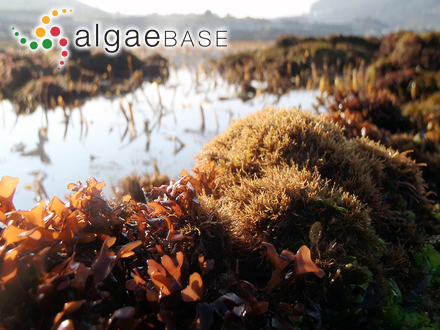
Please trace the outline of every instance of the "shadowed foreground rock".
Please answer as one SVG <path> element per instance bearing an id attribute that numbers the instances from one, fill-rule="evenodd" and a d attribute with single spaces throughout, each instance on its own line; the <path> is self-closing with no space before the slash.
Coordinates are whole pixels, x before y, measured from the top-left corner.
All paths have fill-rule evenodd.
<path id="1" fill-rule="evenodd" d="M 408 158 L 365 138 L 347 139 L 340 128 L 319 117 L 296 110 L 269 108 L 237 121 L 203 148 L 192 175 L 183 169 L 181 179 L 164 184 L 165 178 L 131 176 L 121 188 L 134 194 L 110 202 L 102 194 L 103 183 L 90 178 L 85 183 L 68 184 L 71 194 L 65 203 L 55 196 L 47 206 L 43 201 L 30 211 L 16 210 L 13 199 L 18 179 L 4 176 L 0 182 L 0 329 L 203 329 L 417 329 L 422 328 L 439 329 L 440 255 L 439 215 L 428 201 L 418 165 Z"/>

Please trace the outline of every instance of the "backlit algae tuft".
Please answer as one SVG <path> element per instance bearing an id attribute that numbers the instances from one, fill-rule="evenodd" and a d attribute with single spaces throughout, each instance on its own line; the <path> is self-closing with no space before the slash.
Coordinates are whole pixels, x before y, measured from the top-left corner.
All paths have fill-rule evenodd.
<path id="1" fill-rule="evenodd" d="M 235 121 L 226 131 L 207 144 L 198 155 L 196 166 L 202 168 L 214 160 L 222 171 L 218 171 L 212 195 L 199 197 L 201 204 L 213 224 L 222 225 L 221 235 L 217 229 L 209 232 L 212 237 L 217 235 L 225 248 L 223 256 L 226 260 L 240 259 L 240 276 L 254 276 L 257 255 L 265 252 L 261 245 L 269 242 L 279 249 L 295 251 L 304 243 L 310 246 L 312 258 L 327 274 L 322 283 L 314 287 L 295 284 L 290 293 L 303 302 L 316 303 L 322 311 L 321 317 L 331 324 L 333 316 L 325 314 L 326 308 L 354 308 L 376 308 L 387 293 L 386 287 L 391 278 L 405 294 L 414 289 L 419 279 L 410 270 L 414 265 L 410 249 L 419 249 L 427 237 L 439 232 L 439 222 L 434 219 L 431 206 L 427 198 L 424 184 L 419 166 L 405 154 L 400 154 L 366 138 L 346 139 L 341 128 L 319 117 L 294 109 L 276 109 L 272 107 Z M 216 250 L 207 255 L 219 255 L 218 245 L 214 245 Z M 344 322 L 357 317 L 353 314 L 347 317 Z M 362 289 L 353 290 L 355 284 L 361 285 Z M 295 290 L 306 290 L 295 294 Z"/>

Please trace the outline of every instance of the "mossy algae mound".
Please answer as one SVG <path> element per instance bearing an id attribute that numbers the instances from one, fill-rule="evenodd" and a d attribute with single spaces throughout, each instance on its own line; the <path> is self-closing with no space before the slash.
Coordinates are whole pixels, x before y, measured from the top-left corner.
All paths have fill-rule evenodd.
<path id="1" fill-rule="evenodd" d="M 203 168 L 213 160 L 225 168 L 217 176 L 213 195 L 200 197 L 202 206 L 214 220 L 224 225 L 225 230 L 222 234 L 227 251 L 224 258 L 241 259 L 243 278 L 255 275 L 254 261 L 263 241 L 272 243 L 278 248 L 293 249 L 301 243 L 312 244 L 312 256 L 329 276 L 320 287 L 306 293 L 303 288 L 295 286 L 290 292 L 301 291 L 308 297 L 295 297 L 303 302 L 318 299 L 324 324 L 332 324 L 340 310 L 356 304 L 350 299 L 356 299 L 346 291 L 352 284 L 349 275 L 337 286 L 331 278 L 353 264 L 346 260 L 356 260 L 358 269 L 367 269 L 375 283 L 367 288 L 357 307 L 368 309 L 380 301 L 386 293 L 386 284 L 392 278 L 406 295 L 410 292 L 421 279 L 408 271 L 412 268 L 410 250 L 420 248 L 427 237 L 439 233 L 439 223 L 433 218 L 431 206 L 425 195 L 424 183 L 418 165 L 404 154 L 400 154 L 366 138 L 346 139 L 341 128 L 328 122 L 322 117 L 317 117 L 299 110 L 266 108 L 266 109 L 234 122 L 225 133 L 218 136 L 206 145 L 198 156 L 196 167 Z M 318 237 L 313 232 L 317 222 L 323 227 Z M 211 253 L 215 255 L 219 253 L 217 249 Z M 344 320 L 352 319 L 354 314 Z M 325 316 L 330 307 L 331 312 Z"/>

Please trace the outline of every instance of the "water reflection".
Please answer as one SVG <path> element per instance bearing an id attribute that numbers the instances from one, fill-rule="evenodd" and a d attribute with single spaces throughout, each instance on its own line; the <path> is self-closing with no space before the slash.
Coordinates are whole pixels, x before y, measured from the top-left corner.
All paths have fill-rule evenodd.
<path id="1" fill-rule="evenodd" d="M 51 162 L 50 158 L 49 157 L 44 149 L 44 144 L 48 141 L 47 134 L 47 126 L 46 128 L 42 128 L 38 129 L 38 138 L 37 147 L 34 149 L 28 152 L 22 151 L 21 155 L 26 157 L 27 156 L 38 156 L 43 164 L 50 164 Z M 21 145 L 25 145 L 22 142 Z"/>
<path id="2" fill-rule="evenodd" d="M 310 109 L 319 92 L 294 91 L 279 98 L 273 95 L 261 95 L 244 103 L 237 97 L 236 86 L 228 86 L 217 77 L 208 77 L 183 69 L 172 73 L 166 85 L 146 83 L 132 94 L 110 98 L 100 97 L 90 100 L 81 105 L 77 103 L 70 109 L 62 105 L 46 112 L 40 107 L 35 112 L 17 117 L 13 105 L 7 101 L 2 102 L 4 126 L 0 130 L 0 138 L 8 143 L 0 144 L 0 162 L 2 169 L 1 175 L 8 175 L 20 178 L 15 200 L 18 208 L 29 209 L 34 206 L 34 199 L 50 198 L 55 194 L 62 199 L 67 192 L 67 183 L 86 180 L 90 175 L 110 186 L 114 185 L 124 176 L 135 170 L 139 173 L 160 171 L 175 179 L 183 169 L 191 170 L 193 163 L 193 157 L 206 142 L 225 129 L 232 121 L 278 101 L 278 106 L 299 106 Z M 105 194 L 110 197 L 110 191 L 108 186 Z M 36 149 L 28 148 L 36 144 Z"/>
<path id="3" fill-rule="evenodd" d="M 49 197 L 44 187 L 43 182 L 47 177 L 46 173 L 42 171 L 36 171 L 34 172 L 29 172 L 29 174 L 34 176 L 34 178 L 33 183 L 26 185 L 25 188 L 34 192 L 35 194 L 35 200 L 36 202 L 40 202 L 43 198 L 49 199 Z"/>

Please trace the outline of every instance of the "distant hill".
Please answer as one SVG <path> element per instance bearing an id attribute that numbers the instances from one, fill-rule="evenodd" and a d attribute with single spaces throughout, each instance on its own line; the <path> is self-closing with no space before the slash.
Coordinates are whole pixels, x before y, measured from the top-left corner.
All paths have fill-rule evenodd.
<path id="1" fill-rule="evenodd" d="M 19 27 L 21 33 L 29 35 L 35 32 L 35 25 L 41 15 L 48 14 L 54 9 L 73 9 L 73 15 L 64 15 L 62 23 L 65 33 L 73 33 L 80 28 L 92 28 L 95 23 L 99 23 L 102 29 L 117 28 L 124 30 L 133 27 L 154 27 L 161 31 L 172 29 L 181 35 L 188 30 L 196 37 L 199 30 L 207 29 L 211 31 L 222 30 L 228 30 L 228 40 L 274 40 L 280 35 L 315 36 L 325 36 L 330 34 L 361 35 L 373 35 L 378 36 L 392 32 L 397 28 L 421 31 L 426 30 L 440 30 L 440 0 L 319 0 L 313 4 L 309 15 L 271 19 L 243 18 L 236 18 L 229 15 L 222 18 L 208 11 L 203 15 L 187 14 L 159 15 L 155 14 L 136 16 L 130 16 L 119 14 L 112 14 L 75 0 L 0 0 L 0 40 L 14 38 L 11 27 Z"/>
<path id="2" fill-rule="evenodd" d="M 56 9 L 61 9 L 61 7 L 68 9 L 72 9 L 76 14 L 97 15 L 101 14 L 105 14 L 105 12 L 99 9 L 95 8 L 83 3 L 73 0 L 65 0 L 61 1 L 57 0 L 37 0 L 39 1 L 31 0 L 0 0 L 0 11 L 20 11 L 41 12 L 45 12 L 49 10 Z"/>
<path id="3" fill-rule="evenodd" d="M 111 16 L 111 14 L 75 0 L 65 0 L 61 1 L 57 0 L 0 0 L 0 40 L 6 38 L 13 38 L 11 27 L 15 26 L 25 35 L 31 35 L 35 30 L 35 25 L 43 14 L 48 15 L 55 9 L 59 10 L 63 9 L 72 10 L 74 15 L 65 14 L 62 18 L 63 27 L 68 31 L 74 31 L 78 25 L 84 25 L 84 22 L 93 22 L 96 20 L 101 20 L 107 17 Z"/>
<path id="4" fill-rule="evenodd" d="M 350 24 L 367 19 L 372 19 L 386 25 L 388 30 L 393 30 L 398 27 L 402 28 L 420 30 L 440 30 L 440 0 L 320 0 L 313 4 L 308 18 L 315 22 L 331 24 Z"/>

